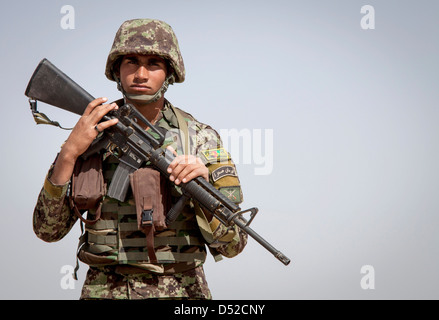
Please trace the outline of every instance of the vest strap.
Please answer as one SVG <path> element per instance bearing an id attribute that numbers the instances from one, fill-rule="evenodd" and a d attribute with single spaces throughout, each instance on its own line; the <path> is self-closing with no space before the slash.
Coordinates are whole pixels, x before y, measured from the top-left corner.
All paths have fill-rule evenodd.
<path id="1" fill-rule="evenodd" d="M 182 141 L 182 145 L 183 151 L 185 155 L 190 155 L 190 144 L 188 128 L 187 123 L 182 114 L 179 110 L 170 104 L 170 106 L 177 118 L 178 126 L 180 130 L 180 132 L 183 132 L 184 138 L 185 139 L 181 139 Z"/>
<path id="2" fill-rule="evenodd" d="M 147 239 L 143 237 L 128 239 L 120 239 L 119 243 L 116 235 L 99 235 L 88 233 L 88 242 L 92 243 L 94 248 L 100 248 L 100 252 L 104 252 L 112 250 L 111 246 L 116 246 L 128 248 L 137 247 L 147 247 Z M 179 237 L 155 237 L 154 242 L 156 248 L 162 246 L 170 245 L 171 246 L 200 246 L 204 244 L 196 237 L 188 236 L 181 236 Z M 93 253 L 99 253 L 98 251 Z"/>
<path id="3" fill-rule="evenodd" d="M 159 263 L 174 263 L 175 261 L 186 262 L 193 262 L 194 260 L 203 261 L 205 260 L 206 254 L 202 252 L 194 253 L 189 253 L 167 252 L 156 252 L 156 256 Z M 144 261 L 149 262 L 148 252 L 119 252 L 119 261 L 121 262 L 128 263 L 132 261 Z"/>

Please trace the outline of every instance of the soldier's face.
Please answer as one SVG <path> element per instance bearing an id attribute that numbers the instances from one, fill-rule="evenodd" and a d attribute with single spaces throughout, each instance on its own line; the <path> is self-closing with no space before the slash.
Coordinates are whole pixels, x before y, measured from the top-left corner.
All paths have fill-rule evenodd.
<path id="1" fill-rule="evenodd" d="M 151 95 L 156 93 L 161 87 L 166 79 L 167 69 L 166 61 L 161 57 L 154 55 L 139 55 L 133 54 L 124 56 L 120 65 L 120 72 L 119 76 L 123 87 L 126 92 L 130 94 L 138 94 Z"/>

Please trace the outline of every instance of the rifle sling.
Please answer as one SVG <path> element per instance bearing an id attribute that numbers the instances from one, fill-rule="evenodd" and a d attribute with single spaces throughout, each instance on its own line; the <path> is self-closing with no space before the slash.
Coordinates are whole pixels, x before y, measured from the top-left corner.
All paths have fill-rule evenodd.
<path id="1" fill-rule="evenodd" d="M 180 132 L 182 131 L 184 135 L 184 139 L 182 139 L 182 145 L 183 151 L 185 155 L 189 155 L 190 153 L 190 144 L 188 128 L 187 123 L 184 118 L 181 112 L 170 104 L 170 106 L 177 118 L 178 126 L 180 130 Z"/>

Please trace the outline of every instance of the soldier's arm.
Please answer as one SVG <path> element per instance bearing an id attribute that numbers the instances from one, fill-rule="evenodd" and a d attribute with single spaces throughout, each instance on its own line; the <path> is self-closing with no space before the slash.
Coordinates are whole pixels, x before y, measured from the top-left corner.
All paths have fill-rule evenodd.
<path id="1" fill-rule="evenodd" d="M 226 187 L 224 192 L 233 201 L 237 203 L 241 202 L 242 195 L 234 164 L 230 161 L 223 165 L 217 164 L 210 166 L 211 170 L 203 164 L 201 159 L 194 156 L 182 155 L 184 156 L 177 156 L 170 165 L 167 171 L 171 174 L 170 180 L 175 182 L 178 186 L 181 182 L 185 183 L 199 176 L 203 177 L 207 181 L 211 180 L 216 188 Z M 199 222 L 209 235 L 206 237 L 211 246 L 227 257 L 231 257 L 235 256 L 241 252 L 247 243 L 247 235 L 235 226 L 230 229 L 226 227 L 208 211 L 198 207 L 199 212 L 198 215 Z M 214 168 L 214 172 L 215 176 L 211 176 Z M 221 178 L 220 170 L 224 176 Z"/>
<path id="2" fill-rule="evenodd" d="M 77 158 L 86 151 L 98 134 L 98 131 L 102 131 L 111 126 L 117 123 L 118 119 L 113 119 L 99 123 L 103 116 L 107 114 L 110 111 L 118 108 L 116 103 L 108 104 L 102 104 L 107 101 L 107 98 L 98 98 L 89 103 L 83 114 L 76 124 L 62 148 L 55 165 L 50 180 L 57 185 L 63 185 L 69 180 L 72 175 Z"/>
<path id="3" fill-rule="evenodd" d="M 248 235 L 235 225 L 231 228 L 227 227 L 205 210 L 204 210 L 196 204 L 197 218 L 201 231 L 209 246 L 221 254 L 226 257 L 231 258 L 241 253 L 247 243 Z M 214 187 L 218 189 L 232 201 L 237 204 L 241 203 L 243 199 L 240 185 L 235 166 L 231 160 L 226 163 L 208 165 L 210 180 Z M 224 176 L 217 175 L 220 171 Z"/>
<path id="4" fill-rule="evenodd" d="M 62 239 L 71 229 L 77 219 L 75 215 L 71 213 L 68 201 L 67 191 L 77 158 L 87 149 L 98 134 L 98 131 L 102 131 L 111 126 L 117 123 L 117 119 L 99 122 L 105 114 L 112 110 L 117 109 L 116 103 L 108 104 L 103 104 L 108 98 L 98 98 L 89 103 L 83 114 L 76 124 L 62 148 L 50 170 L 43 187 L 39 195 L 33 216 L 33 225 L 34 231 L 39 238 L 48 242 L 53 242 Z"/>
<path id="5" fill-rule="evenodd" d="M 44 185 L 39 194 L 33 215 L 33 229 L 38 238 L 47 242 L 54 242 L 62 239 L 70 231 L 77 219 L 77 218 L 71 211 L 68 202 L 67 192 L 70 182 L 69 181 L 62 185 L 56 185 L 49 179 L 52 172 L 53 166 L 52 166 L 45 180 Z"/>
<path id="6" fill-rule="evenodd" d="M 239 205 L 243 200 L 240 183 L 235 165 L 232 160 L 229 153 L 224 149 L 221 139 L 217 132 L 208 126 L 198 133 L 199 140 L 204 142 L 198 147 L 196 152 L 205 164 L 209 171 L 209 180 L 212 185 L 232 201 Z M 224 225 L 216 218 L 195 204 L 197 219 L 201 232 L 211 248 L 226 257 L 230 258 L 236 256 L 243 250 L 247 243 L 248 235 L 241 230 L 236 226 L 229 228 Z"/>

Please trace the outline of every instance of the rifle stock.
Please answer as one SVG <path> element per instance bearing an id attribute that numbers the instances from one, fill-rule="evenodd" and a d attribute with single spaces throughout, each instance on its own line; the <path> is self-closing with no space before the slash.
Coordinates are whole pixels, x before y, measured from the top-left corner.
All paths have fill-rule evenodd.
<path id="1" fill-rule="evenodd" d="M 43 59 L 36 68 L 29 82 L 25 92 L 25 95 L 31 99 L 40 101 L 71 112 L 80 115 L 82 115 L 85 109 L 90 102 L 95 98 L 91 95 L 55 66 L 48 59 Z"/>

